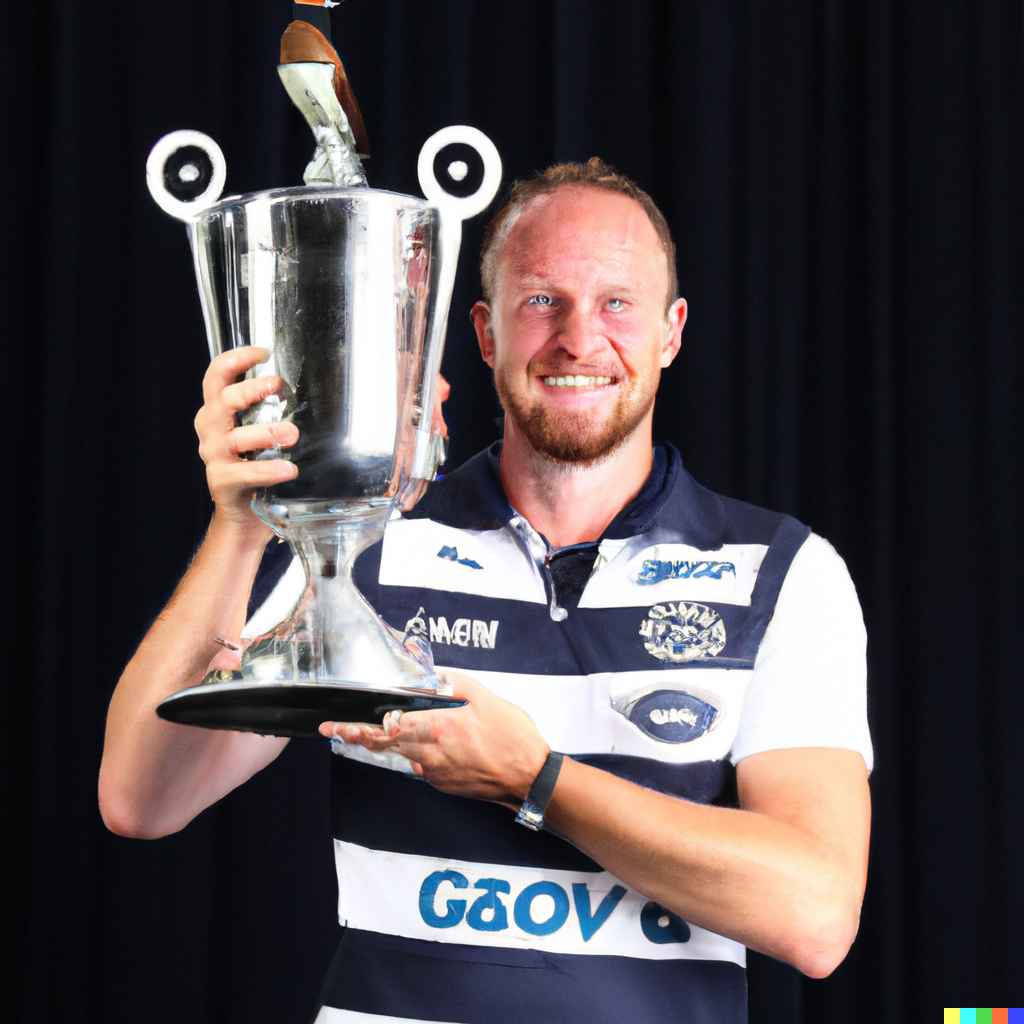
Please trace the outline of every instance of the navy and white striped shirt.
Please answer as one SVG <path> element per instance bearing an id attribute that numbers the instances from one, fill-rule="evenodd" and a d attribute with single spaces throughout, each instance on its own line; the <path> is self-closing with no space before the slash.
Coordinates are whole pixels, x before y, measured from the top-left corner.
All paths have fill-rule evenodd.
<path id="1" fill-rule="evenodd" d="M 401 632 L 416 618 L 429 633 L 436 666 L 463 669 L 529 714 L 551 748 L 650 788 L 702 803 L 735 804 L 735 762 L 762 749 L 837 745 L 872 755 L 866 726 L 863 624 L 852 584 L 835 551 L 794 519 L 713 494 L 688 476 L 674 448 L 656 448 L 653 472 L 640 494 L 611 524 L 599 542 L 554 551 L 509 505 L 499 483 L 496 445 L 433 486 L 412 513 L 389 524 L 383 541 L 359 558 L 355 582 L 386 621 Z M 351 748 L 333 762 L 332 824 L 339 875 L 339 916 L 346 929 L 325 986 L 318 1024 L 388 1020 L 498 1024 L 533 1021 L 735 1024 L 747 1020 L 743 945 L 685 921 L 631 889 L 555 834 L 524 830 L 505 807 L 441 793 L 412 775 L 404 758 Z"/>

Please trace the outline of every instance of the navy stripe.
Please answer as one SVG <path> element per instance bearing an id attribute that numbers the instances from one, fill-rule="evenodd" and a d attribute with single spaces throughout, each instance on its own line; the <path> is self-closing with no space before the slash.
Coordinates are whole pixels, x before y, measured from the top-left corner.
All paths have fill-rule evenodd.
<path id="1" fill-rule="evenodd" d="M 748 626 L 751 641 L 759 645 L 774 611 L 780 591 L 793 559 L 811 532 L 810 528 L 790 517 L 784 517 L 761 564 L 751 597 L 751 609 L 755 612 Z"/>
<path id="2" fill-rule="evenodd" d="M 681 764 L 673 764 L 642 757 L 613 754 L 572 754 L 572 759 L 601 769 L 640 786 L 694 802 L 734 807 L 738 805 L 734 767 L 729 761 L 709 761 Z"/>
<path id="3" fill-rule="evenodd" d="M 445 617 L 449 627 L 459 618 L 499 623 L 494 649 L 432 642 L 434 658 L 439 665 L 470 671 L 518 672 L 542 675 L 572 675 L 611 672 L 719 667 L 751 669 L 775 603 L 749 606 L 704 603 L 723 618 L 728 643 L 720 656 L 677 663 L 658 660 L 647 651 L 639 631 L 649 612 L 646 607 L 568 609 L 568 616 L 562 623 L 551 620 L 548 605 L 411 587 L 379 586 L 374 581 L 379 568 L 380 549 L 377 545 L 362 555 L 357 563 L 357 585 L 384 620 L 401 633 L 422 606 L 427 618 Z"/>
<path id="4" fill-rule="evenodd" d="M 603 536 L 618 539 L 640 535 L 662 525 L 682 532 L 682 541 L 704 551 L 713 551 L 728 543 L 771 543 L 783 521 L 790 517 L 711 492 L 695 481 L 684 468 L 679 453 L 672 445 L 655 446 L 651 473 L 637 497 L 615 517 Z M 405 518 L 430 518 L 458 529 L 485 530 L 501 528 L 513 514 L 501 485 L 498 467 L 502 442 L 497 442 L 427 488 L 425 496 Z"/>
<path id="5" fill-rule="evenodd" d="M 409 519 L 429 518 L 459 529 L 476 530 L 499 529 L 507 523 L 512 513 L 498 476 L 496 452 L 500 452 L 500 441 L 493 448 L 479 452 L 460 467 L 433 482 L 413 509 L 402 514 Z"/>
<path id="6" fill-rule="evenodd" d="M 370 849 L 473 862 L 576 871 L 601 871 L 600 866 L 568 842 L 549 832 L 534 833 L 516 824 L 513 813 L 498 805 L 442 793 L 419 779 L 401 773 L 339 756 L 332 759 L 331 819 L 332 837 Z M 574 759 L 651 789 L 696 802 L 736 806 L 735 769 L 726 761 L 673 765 L 642 757 L 602 754 L 573 755 Z"/>
<path id="7" fill-rule="evenodd" d="M 549 832 L 533 832 L 516 824 L 514 812 L 495 804 L 442 793 L 421 780 L 401 773 L 339 756 L 332 758 L 331 791 L 331 826 L 333 838 L 371 849 L 439 858 L 560 870 L 600 872 L 601 867 L 571 844 Z"/>
<path id="8" fill-rule="evenodd" d="M 551 954 L 530 950 L 496 949 L 407 939 L 346 928 L 325 983 L 321 1001 L 328 1006 L 368 1013 L 470 1024 L 517 1024 L 558 1021 L 564 1024 L 622 1024 L 625 1020 L 648 1024 L 747 1024 L 745 969 L 727 961 L 653 960 L 612 956 Z"/>

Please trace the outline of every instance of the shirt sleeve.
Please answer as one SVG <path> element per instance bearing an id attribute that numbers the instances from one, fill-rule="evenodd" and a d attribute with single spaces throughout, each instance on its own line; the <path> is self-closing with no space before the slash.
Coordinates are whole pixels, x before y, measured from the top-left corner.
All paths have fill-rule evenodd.
<path id="1" fill-rule="evenodd" d="M 867 721 L 866 694 L 866 634 L 856 590 L 843 560 L 827 541 L 812 533 L 794 557 L 759 649 L 730 759 L 734 764 L 752 754 L 773 749 L 828 747 L 860 751 L 870 771 L 874 762 Z"/>

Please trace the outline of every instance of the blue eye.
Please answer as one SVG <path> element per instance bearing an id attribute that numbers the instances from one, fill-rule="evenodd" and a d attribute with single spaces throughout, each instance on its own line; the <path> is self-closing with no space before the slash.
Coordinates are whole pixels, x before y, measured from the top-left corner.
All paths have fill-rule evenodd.
<path id="1" fill-rule="evenodd" d="M 624 309 L 626 304 L 622 299 L 610 299 L 607 306 L 613 311 L 618 311 Z"/>
<path id="2" fill-rule="evenodd" d="M 527 299 L 527 304 L 546 306 L 554 306 L 555 300 L 550 296 L 542 294 L 538 295 L 534 295 Z"/>

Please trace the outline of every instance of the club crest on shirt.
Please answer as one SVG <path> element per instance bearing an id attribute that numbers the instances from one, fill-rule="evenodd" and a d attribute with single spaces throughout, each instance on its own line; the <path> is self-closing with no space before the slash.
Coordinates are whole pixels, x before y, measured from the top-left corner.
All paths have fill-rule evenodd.
<path id="1" fill-rule="evenodd" d="M 719 655 L 726 645 L 726 627 L 719 613 L 704 605 L 679 601 L 657 604 L 650 609 L 639 630 L 639 635 L 644 638 L 645 649 L 654 657 L 664 662 L 679 663 Z"/>

